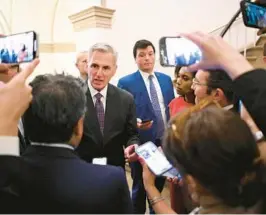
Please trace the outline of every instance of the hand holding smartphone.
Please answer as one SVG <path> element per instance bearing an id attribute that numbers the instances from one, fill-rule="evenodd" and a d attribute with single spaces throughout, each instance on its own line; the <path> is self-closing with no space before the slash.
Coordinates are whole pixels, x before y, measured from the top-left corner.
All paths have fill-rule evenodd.
<path id="1" fill-rule="evenodd" d="M 155 144 L 151 142 L 147 142 L 140 146 L 136 149 L 136 153 L 142 158 L 144 159 L 147 165 L 152 172 L 157 176 L 163 176 L 172 178 L 177 177 L 181 177 L 177 170 L 170 163 L 165 156 L 158 148 Z"/>
<path id="2" fill-rule="evenodd" d="M 6 36 L 4 36 L 0 37 L 0 63 L 11 64 L 17 64 L 25 62 L 29 62 L 33 61 L 37 56 L 38 58 L 38 47 L 37 34 L 33 31 L 28 31 L 30 32 L 25 32 L 17 34 Z"/>
<path id="3" fill-rule="evenodd" d="M 251 2 L 244 0 L 242 0 L 240 3 L 241 10 L 244 23 L 247 27 L 257 28 L 261 29 L 266 27 L 266 6 L 265 1 L 260 1 L 260 3 Z M 261 3 L 265 2 L 264 3 L 264 4 Z"/>
<path id="4" fill-rule="evenodd" d="M 202 56 L 202 53 L 199 47 L 188 39 L 181 37 L 162 37 L 159 42 L 160 56 L 160 64 L 165 67 L 186 66 L 188 66 L 197 63 L 201 60 Z"/>

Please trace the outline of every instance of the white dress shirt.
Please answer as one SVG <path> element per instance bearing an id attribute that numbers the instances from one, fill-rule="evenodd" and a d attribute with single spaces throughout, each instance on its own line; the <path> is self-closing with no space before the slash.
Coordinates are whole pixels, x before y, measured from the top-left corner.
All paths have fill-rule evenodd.
<path id="1" fill-rule="evenodd" d="M 73 146 L 69 144 L 57 143 L 42 143 L 32 142 L 31 145 L 36 146 L 50 147 L 61 148 L 67 148 L 69 149 L 74 150 L 74 147 Z"/>
<path id="2" fill-rule="evenodd" d="M 0 136 L 0 155 L 4 155 L 19 156 L 19 138 L 16 136 Z"/>
<path id="3" fill-rule="evenodd" d="M 93 100 L 94 106 L 96 102 L 96 97 L 94 96 L 98 93 L 100 93 L 102 95 L 101 100 L 103 104 L 104 112 L 106 108 L 107 92 L 108 85 L 105 86 L 100 92 L 93 88 L 89 80 L 88 82 L 88 87 L 90 91 L 91 95 L 91 96 Z"/>
<path id="4" fill-rule="evenodd" d="M 150 74 L 139 70 L 141 75 L 143 79 L 147 90 L 151 101 L 150 88 L 150 83 L 149 76 L 152 75 L 154 76 L 153 80 L 157 94 L 161 111 L 163 120 L 165 125 L 166 125 L 167 122 L 166 117 L 166 109 L 162 92 L 159 82 L 154 72 Z"/>

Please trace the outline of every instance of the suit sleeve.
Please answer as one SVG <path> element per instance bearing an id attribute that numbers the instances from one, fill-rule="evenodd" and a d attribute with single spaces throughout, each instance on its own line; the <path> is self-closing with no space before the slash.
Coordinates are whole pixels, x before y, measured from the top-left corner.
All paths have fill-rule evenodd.
<path id="1" fill-rule="evenodd" d="M 258 69 L 253 71 L 246 73 L 239 77 L 234 81 L 234 90 L 244 104 L 250 114 L 259 128 L 266 137 L 266 81 L 266 70 L 262 69 Z"/>
<path id="2" fill-rule="evenodd" d="M 125 84 L 122 84 L 121 78 L 118 82 L 117 86 L 118 88 L 126 90 L 126 89 L 124 85 Z"/>
<path id="3" fill-rule="evenodd" d="M 128 185 L 125 174 L 124 169 L 123 171 L 121 167 L 119 173 L 119 178 L 120 180 L 118 182 L 119 190 L 119 194 L 121 205 L 121 214 L 133 214 L 133 207 L 131 199 Z"/>
<path id="4" fill-rule="evenodd" d="M 171 83 L 169 83 L 172 88 L 171 93 L 169 96 L 170 96 L 170 102 L 169 103 L 175 98 L 174 89 L 173 83 L 171 78 L 169 76 L 169 82 Z"/>
<path id="5" fill-rule="evenodd" d="M 127 146 L 135 144 L 140 145 L 139 134 L 138 135 L 137 123 L 136 110 L 136 106 L 132 95 L 129 95 L 128 98 L 129 106 L 127 116 L 126 126 L 126 130 L 128 137 L 128 139 Z"/>

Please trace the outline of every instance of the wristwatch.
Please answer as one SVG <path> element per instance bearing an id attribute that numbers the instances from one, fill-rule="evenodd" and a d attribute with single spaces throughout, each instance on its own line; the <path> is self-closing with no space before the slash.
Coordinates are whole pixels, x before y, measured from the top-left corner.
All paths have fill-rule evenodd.
<path id="1" fill-rule="evenodd" d="M 254 133 L 254 137 L 256 141 L 256 142 L 260 142 L 264 140 L 264 136 L 262 132 L 260 131 L 258 131 Z"/>

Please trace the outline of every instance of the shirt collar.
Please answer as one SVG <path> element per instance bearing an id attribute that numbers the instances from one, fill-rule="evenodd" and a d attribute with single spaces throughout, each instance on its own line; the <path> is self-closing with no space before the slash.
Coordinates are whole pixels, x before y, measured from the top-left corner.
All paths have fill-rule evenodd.
<path id="1" fill-rule="evenodd" d="M 61 143 L 43 143 L 31 142 L 31 145 L 35 146 L 39 146 L 52 147 L 63 148 L 67 148 L 73 150 L 74 150 L 74 147 L 72 145 Z"/>
<path id="2" fill-rule="evenodd" d="M 102 98 L 106 98 L 107 97 L 107 93 L 108 83 L 100 92 L 93 88 L 89 80 L 88 81 L 88 86 L 92 97 L 93 97 L 98 93 L 99 93 L 104 97 Z"/>
<path id="3" fill-rule="evenodd" d="M 140 70 L 139 71 L 141 75 L 144 80 L 149 80 L 149 76 L 152 75 L 155 77 L 156 77 L 154 72 L 150 73 L 144 72 Z"/>

